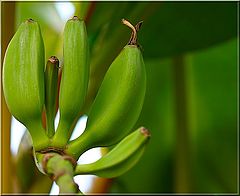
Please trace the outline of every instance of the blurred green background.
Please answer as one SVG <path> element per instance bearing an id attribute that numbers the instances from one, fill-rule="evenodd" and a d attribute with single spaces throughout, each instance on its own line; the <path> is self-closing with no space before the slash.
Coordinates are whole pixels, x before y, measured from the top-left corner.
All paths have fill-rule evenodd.
<path id="1" fill-rule="evenodd" d="M 110 64 L 127 42 L 130 36 L 130 30 L 121 24 L 121 19 L 125 18 L 135 24 L 139 21 L 144 20 L 142 28 L 139 33 L 139 42 L 142 47 L 147 73 L 147 91 L 142 113 L 135 127 L 146 126 L 151 132 L 152 136 L 145 153 L 137 165 L 121 177 L 109 180 L 100 180 L 96 183 L 102 187 L 91 191 L 119 193 L 170 193 L 174 192 L 189 193 L 238 193 L 238 138 L 237 114 L 238 82 L 238 55 L 239 29 L 237 32 L 237 2 L 76 2 L 71 3 L 75 14 L 86 21 L 91 51 L 91 67 L 90 82 L 87 100 L 83 112 L 87 114 L 89 107 L 94 99 L 100 84 Z M 9 41 L 20 23 L 30 17 L 40 23 L 46 50 L 46 58 L 56 54 L 62 64 L 62 35 L 68 7 L 59 12 L 58 6 L 64 2 L 1 2 L 2 26 L 2 57 Z M 13 157 L 9 149 L 9 137 L 10 116 L 2 99 L 2 172 L 3 192 L 49 192 L 51 185 L 46 176 L 41 176 L 37 171 L 27 150 L 19 150 L 17 157 Z"/>

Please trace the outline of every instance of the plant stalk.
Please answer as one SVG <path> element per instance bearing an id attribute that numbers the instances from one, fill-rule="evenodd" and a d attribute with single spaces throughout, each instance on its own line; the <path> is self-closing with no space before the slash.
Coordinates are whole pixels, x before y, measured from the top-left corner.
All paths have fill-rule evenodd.
<path id="1" fill-rule="evenodd" d="M 77 184 L 75 183 L 73 178 L 74 176 L 74 170 L 75 164 L 73 164 L 73 162 L 70 157 L 64 155 L 60 155 L 57 153 L 47 153 L 43 155 L 45 156 L 41 156 L 42 161 L 41 159 L 42 166 L 46 174 L 49 175 L 52 180 L 56 182 L 56 183 L 59 187 L 59 192 L 60 194 L 65 193 L 81 193 L 79 189 Z"/>
<path id="2" fill-rule="evenodd" d="M 174 76 L 173 74 L 174 79 L 175 93 L 176 101 L 175 99 L 176 115 L 175 117 L 176 121 L 176 132 L 175 165 L 175 191 L 178 193 L 186 193 L 191 191 L 191 184 L 190 175 L 191 171 L 190 162 L 191 158 L 190 157 L 190 145 L 188 119 L 188 110 L 187 83 L 186 79 L 187 75 L 186 70 L 186 58 L 183 56 L 178 56 L 173 58 L 173 68 Z"/>

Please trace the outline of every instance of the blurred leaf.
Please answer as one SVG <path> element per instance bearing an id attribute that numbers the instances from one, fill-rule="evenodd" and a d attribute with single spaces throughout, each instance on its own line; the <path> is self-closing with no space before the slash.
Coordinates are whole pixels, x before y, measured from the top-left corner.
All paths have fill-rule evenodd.
<path id="1" fill-rule="evenodd" d="M 92 2 L 86 2 L 88 1 L 82 2 L 78 2 L 77 1 L 73 2 L 73 3 L 75 7 L 75 16 L 76 14 L 79 18 L 84 20 L 85 19 L 87 14 L 88 14 L 88 10 L 90 9 L 91 3 Z M 85 22 L 87 22 L 86 20 Z"/>
<path id="2" fill-rule="evenodd" d="M 143 27 L 139 34 L 139 39 L 144 49 L 144 55 L 147 57 L 161 58 L 179 54 L 198 49 L 205 48 L 217 43 L 237 36 L 237 3 L 235 2 L 184 2 L 178 3 L 174 2 L 158 2 L 161 4 L 158 9 L 153 15 L 145 20 Z"/>
<path id="3" fill-rule="evenodd" d="M 163 57 L 170 56 L 185 52 L 207 47 L 214 44 L 218 43 L 237 36 L 237 6 L 236 2 L 223 2 L 217 3 L 187 2 L 183 3 L 169 2 L 154 2 L 150 3 L 142 2 L 135 3 L 123 2 L 112 3 L 106 2 L 97 2 L 95 9 L 88 26 L 88 30 L 91 34 L 97 32 L 105 26 L 107 25 L 109 33 L 108 32 L 102 45 L 104 45 L 116 34 L 122 38 L 117 42 L 121 49 L 124 45 L 129 35 L 122 35 L 122 32 L 118 32 L 122 28 L 119 28 L 121 19 L 125 18 L 134 24 L 140 20 L 144 20 L 143 27 L 139 33 L 139 40 L 144 49 L 144 53 L 146 57 Z M 143 9 L 138 9 L 142 7 Z"/>
<path id="4" fill-rule="evenodd" d="M 202 178 L 196 178 L 196 189 L 197 189 L 203 192 L 222 192 L 237 193 L 237 81 L 237 40 L 235 39 L 225 44 L 205 51 L 194 54 L 192 58 L 192 73 L 194 77 L 191 84 L 196 88 L 192 93 L 192 121 L 194 151 L 193 152 L 195 164 L 195 176 L 202 176 Z M 208 184 L 217 184 L 213 187 L 209 186 Z"/>

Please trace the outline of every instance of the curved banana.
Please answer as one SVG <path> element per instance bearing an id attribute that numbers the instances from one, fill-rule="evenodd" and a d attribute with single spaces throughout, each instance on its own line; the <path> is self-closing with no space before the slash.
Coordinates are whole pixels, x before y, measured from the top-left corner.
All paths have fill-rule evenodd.
<path id="1" fill-rule="evenodd" d="M 81 109 L 84 102 L 87 91 L 89 74 L 89 49 L 85 24 L 83 20 L 79 20 L 75 15 L 72 19 L 68 20 L 65 26 L 64 33 L 64 46 L 63 50 L 64 62 L 62 73 L 62 77 L 60 85 L 59 105 L 60 115 L 60 119 L 58 127 L 56 132 L 54 136 L 52 145 L 56 147 L 64 147 L 70 138 L 74 122 L 76 121 Z"/>
<path id="2" fill-rule="evenodd" d="M 42 121 L 41 117 L 44 104 L 44 65 L 45 67 L 44 58 L 44 46 L 40 29 L 38 23 L 30 19 L 21 24 L 9 44 L 5 56 L 3 64 L 3 89 L 7 105 L 12 115 L 26 126 L 30 133 L 32 138 L 35 150 L 39 150 L 44 148 L 48 145 L 49 141 L 48 137 L 46 135 L 42 125 Z"/>
<path id="3" fill-rule="evenodd" d="M 88 164 L 77 165 L 75 170 L 75 174 L 79 175 L 80 174 L 93 174 L 102 177 L 109 178 L 116 177 L 121 175 L 127 171 L 135 165 L 142 155 L 145 149 L 146 144 L 149 138 L 150 138 L 150 134 L 148 130 L 143 127 L 141 127 L 126 137 L 118 144 L 108 153 L 95 162 Z"/>
<path id="4" fill-rule="evenodd" d="M 45 71 L 45 99 L 46 117 L 47 121 L 46 126 L 47 135 L 51 138 L 54 134 L 55 132 L 54 123 L 56 111 L 56 101 L 57 95 L 58 81 L 58 77 L 59 61 L 56 56 L 51 56 L 48 60 Z"/>
<path id="5" fill-rule="evenodd" d="M 84 152 L 92 147 L 113 145 L 122 139 L 131 130 L 138 118 L 141 111 L 144 99 L 146 87 L 146 76 L 145 67 L 142 55 L 136 41 L 137 37 L 136 32 L 136 27 L 131 26 L 134 32 L 131 39 L 132 41 L 126 46 L 123 49 L 111 65 L 106 74 L 93 104 L 89 113 L 86 129 L 82 135 L 69 143 L 66 148 L 66 152 L 77 158 Z"/>

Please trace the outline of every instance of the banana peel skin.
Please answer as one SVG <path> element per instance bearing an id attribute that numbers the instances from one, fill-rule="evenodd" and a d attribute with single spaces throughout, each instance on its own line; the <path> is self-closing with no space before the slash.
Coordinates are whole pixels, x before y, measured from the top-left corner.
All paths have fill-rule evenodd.
<path id="1" fill-rule="evenodd" d="M 126 172 L 130 169 L 137 163 L 144 152 L 147 143 L 150 137 L 149 131 L 146 128 L 142 127 L 127 136 L 109 152 L 105 155 L 95 162 L 89 164 L 85 164 L 77 165 L 75 170 L 75 174 L 79 175 L 88 174 L 93 174 L 102 177 L 107 178 L 111 178 L 119 176 Z"/>
<path id="2" fill-rule="evenodd" d="M 99 146 L 110 146 L 120 141 L 129 132 L 136 122 L 140 114 L 144 99 L 146 88 L 146 72 L 144 63 L 140 49 L 135 45 L 126 45 L 111 65 L 104 78 L 94 102 L 90 110 L 85 131 L 80 137 L 72 141 L 67 145 L 66 152 L 72 155 L 77 159 L 82 153 L 91 148 Z"/>
<path id="3" fill-rule="evenodd" d="M 54 134 L 52 145 L 56 147 L 64 147 L 67 143 L 71 135 L 72 130 L 72 126 L 76 120 L 79 114 L 84 103 L 87 91 L 89 76 L 89 48 L 88 44 L 87 33 L 85 23 L 83 20 L 78 19 L 75 15 L 72 19 L 68 20 L 65 26 L 64 31 L 64 39 L 63 52 L 64 62 L 60 87 L 59 101 L 60 119 L 55 136 Z"/>
<path id="4" fill-rule="evenodd" d="M 21 24 L 10 42 L 6 51 L 3 66 L 3 89 L 7 105 L 11 113 L 14 117 L 25 125 L 31 134 L 35 150 L 39 150 L 44 148 L 49 145 L 49 140 L 42 125 L 42 121 L 41 117 L 44 104 L 44 69 L 45 65 L 44 52 L 44 46 L 40 29 L 38 23 L 30 19 Z"/>

